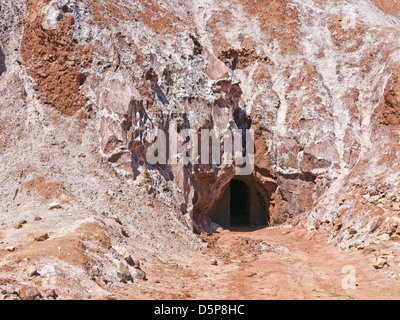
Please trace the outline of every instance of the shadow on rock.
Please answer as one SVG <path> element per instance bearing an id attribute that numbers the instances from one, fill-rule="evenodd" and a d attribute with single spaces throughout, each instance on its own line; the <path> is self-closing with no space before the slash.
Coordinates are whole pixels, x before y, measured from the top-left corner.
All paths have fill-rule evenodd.
<path id="1" fill-rule="evenodd" d="M 5 58 L 5 56 L 1 48 L 0 49 L 0 76 L 6 71 Z"/>

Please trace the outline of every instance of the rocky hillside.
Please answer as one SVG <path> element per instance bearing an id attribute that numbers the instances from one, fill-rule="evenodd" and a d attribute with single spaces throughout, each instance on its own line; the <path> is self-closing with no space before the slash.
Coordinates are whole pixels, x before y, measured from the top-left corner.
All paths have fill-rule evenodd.
<path id="1" fill-rule="evenodd" d="M 197 255 L 205 246 L 194 233 L 213 229 L 212 216 L 218 201 L 236 173 L 234 165 L 150 165 L 145 158 L 151 142 L 148 138 L 153 129 L 167 130 L 177 122 L 178 129 L 213 129 L 221 132 L 227 129 L 254 129 L 255 171 L 247 179 L 256 186 L 266 210 L 270 226 L 290 224 L 329 234 L 330 241 L 344 249 L 354 247 L 369 252 L 382 243 L 392 248 L 392 254 L 396 258 L 400 236 L 400 147 L 400 42 L 400 4 L 395 1 L 367 0 L 217 0 L 186 1 L 178 0 L 4 0 L 0 5 L 0 205 L 0 287 L 33 284 L 21 270 L 37 265 L 44 279 L 55 281 L 63 297 L 88 297 L 108 286 L 118 286 L 122 271 L 115 272 L 127 256 L 147 261 Z M 72 269 L 77 283 L 68 281 Z M 37 241 L 44 232 L 50 238 Z M 387 261 L 387 255 L 381 258 L 381 268 Z M 132 263 L 131 272 L 139 270 Z"/>

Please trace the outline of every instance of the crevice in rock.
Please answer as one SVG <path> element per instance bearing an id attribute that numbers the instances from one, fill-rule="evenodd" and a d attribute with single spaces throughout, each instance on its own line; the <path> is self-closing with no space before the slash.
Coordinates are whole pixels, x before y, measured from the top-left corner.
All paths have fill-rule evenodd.
<path id="1" fill-rule="evenodd" d="M 158 76 L 154 70 L 152 69 L 151 69 L 146 72 L 145 78 L 151 82 L 151 88 L 154 93 L 158 98 L 164 105 L 169 105 L 169 102 L 164 93 L 158 84 Z"/>
<path id="2" fill-rule="evenodd" d="M 300 180 L 302 181 L 316 183 L 317 176 L 309 172 L 302 172 L 300 173 L 292 173 L 288 174 L 282 173 L 278 173 L 277 175 L 285 179 L 292 180 Z"/>
<path id="3" fill-rule="evenodd" d="M 190 37 L 192 40 L 194 44 L 193 53 L 194 56 L 199 55 L 201 55 L 204 49 L 203 48 L 203 47 L 196 37 L 194 35 L 190 35 Z"/>
<path id="4" fill-rule="evenodd" d="M 173 86 L 174 84 L 174 82 L 171 76 L 171 74 L 170 67 L 168 66 L 164 69 L 163 73 L 163 77 L 166 82 L 167 86 L 170 87 L 168 86 Z"/>
<path id="5" fill-rule="evenodd" d="M 0 47 L 0 76 L 7 70 L 6 67 L 5 61 L 5 57 L 4 53 Z"/>

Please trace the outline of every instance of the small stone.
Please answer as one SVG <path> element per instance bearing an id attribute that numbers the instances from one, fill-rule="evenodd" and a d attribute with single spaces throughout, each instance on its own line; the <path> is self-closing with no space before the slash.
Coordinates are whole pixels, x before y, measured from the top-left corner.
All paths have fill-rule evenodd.
<path id="1" fill-rule="evenodd" d="M 393 203 L 393 210 L 396 211 L 400 211 L 400 203 L 395 202 L 397 203 Z"/>
<path id="2" fill-rule="evenodd" d="M 136 268 L 140 268 L 141 264 L 139 260 L 133 260 L 134 267 Z"/>
<path id="3" fill-rule="evenodd" d="M 41 219 L 41 217 L 37 216 L 34 218 L 34 221 L 40 221 Z"/>
<path id="4" fill-rule="evenodd" d="M 9 246 L 11 247 L 7 247 L 6 250 L 10 252 L 14 252 L 15 251 L 15 247 L 13 246 Z"/>
<path id="5" fill-rule="evenodd" d="M 368 183 L 363 183 L 362 186 L 363 189 L 368 189 L 369 185 Z"/>
<path id="6" fill-rule="evenodd" d="M 373 265 L 375 269 L 381 269 L 386 265 L 387 261 L 387 260 L 381 257 L 377 257 L 375 260 L 374 265 Z"/>
<path id="7" fill-rule="evenodd" d="M 389 201 L 385 198 L 382 198 L 378 200 L 378 203 L 384 204 L 383 205 L 387 203 Z"/>
<path id="8" fill-rule="evenodd" d="M 393 255 L 393 251 L 388 249 L 387 250 L 383 250 L 381 251 L 379 256 L 382 257 L 389 257 Z"/>
<path id="9" fill-rule="evenodd" d="M 211 265 L 216 266 L 218 265 L 218 263 L 216 259 L 212 259 L 210 262 Z"/>
<path id="10" fill-rule="evenodd" d="M 22 220 L 18 223 L 21 225 L 27 224 L 27 221 L 26 220 Z"/>
<path id="11" fill-rule="evenodd" d="M 40 300 L 42 296 L 38 290 L 34 288 L 22 288 L 20 291 L 19 295 L 22 300 Z"/>
<path id="12" fill-rule="evenodd" d="M 399 242 L 400 240 L 400 235 L 394 234 L 396 235 L 391 235 L 390 238 L 391 241 L 394 241 Z"/>
<path id="13" fill-rule="evenodd" d="M 346 235 L 343 240 L 346 241 L 347 241 L 353 238 L 354 236 L 354 234 L 350 234 L 350 233 Z"/>
<path id="14" fill-rule="evenodd" d="M 357 234 L 357 230 L 353 228 L 350 228 L 349 231 L 349 233 L 353 235 Z"/>
<path id="15" fill-rule="evenodd" d="M 140 280 L 145 281 L 143 280 L 147 280 L 146 275 L 146 273 L 142 270 L 139 268 L 135 268 L 134 274 L 134 278 Z"/>
<path id="16" fill-rule="evenodd" d="M 397 230 L 400 225 L 399 220 L 397 218 L 393 217 L 393 218 L 389 220 L 388 225 L 388 230 L 390 234 L 396 233 Z"/>
<path id="17" fill-rule="evenodd" d="M 128 277 L 129 276 L 131 275 L 129 269 L 126 265 L 121 262 L 120 265 L 120 270 L 124 275 Z"/>
<path id="18" fill-rule="evenodd" d="M 400 218 L 396 217 L 392 217 L 391 220 L 392 223 L 397 226 L 400 226 Z"/>
<path id="19" fill-rule="evenodd" d="M 385 233 L 383 233 L 376 237 L 376 239 L 380 241 L 381 241 L 381 243 L 389 240 L 390 237 L 389 234 Z"/>
<path id="20" fill-rule="evenodd" d="M 132 264 L 132 257 L 130 253 L 128 252 L 126 253 L 121 257 L 129 264 Z"/>
<path id="21" fill-rule="evenodd" d="M 61 204 L 59 203 L 53 202 L 55 203 L 52 203 L 48 205 L 48 209 L 51 210 L 59 209 L 61 208 Z"/>
<path id="22" fill-rule="evenodd" d="M 37 270 L 36 267 L 32 266 L 29 266 L 24 269 L 24 273 L 29 277 L 32 277 L 37 274 Z"/>
<path id="23" fill-rule="evenodd" d="M 122 281 L 125 281 L 132 277 L 128 267 L 124 264 L 121 261 L 119 270 L 120 269 L 117 273 L 118 278 Z"/>
<path id="24" fill-rule="evenodd" d="M 39 242 L 47 240 L 49 237 L 48 233 L 42 232 L 44 233 L 41 233 L 35 236 L 34 239 Z"/>
<path id="25" fill-rule="evenodd" d="M 341 219 L 335 219 L 333 222 L 334 225 L 338 225 L 342 226 L 342 224 L 343 224 Z"/>
<path id="26" fill-rule="evenodd" d="M 20 229 L 24 226 L 21 224 L 15 224 L 12 226 L 16 229 Z"/>
<path id="27" fill-rule="evenodd" d="M 123 247 L 120 247 L 118 250 L 118 252 L 128 264 L 131 264 L 132 262 L 132 257 L 130 253 Z"/>
<path id="28" fill-rule="evenodd" d="M 57 296 L 56 291 L 53 289 L 49 289 L 45 291 L 44 295 L 46 299 L 51 300 L 55 300 Z"/>
<path id="29" fill-rule="evenodd" d="M 294 219 L 292 222 L 292 226 L 294 226 L 294 227 L 298 225 L 299 225 L 300 221 L 300 219 L 296 218 L 298 219 Z"/>
<path id="30" fill-rule="evenodd" d="M 379 202 L 377 201 L 382 197 L 379 195 L 374 195 L 376 196 L 372 196 L 367 200 L 371 203 Z"/>
<path id="31" fill-rule="evenodd" d="M 382 223 L 382 221 L 378 221 L 380 220 L 376 221 L 375 221 L 371 224 L 370 228 L 369 232 L 370 230 L 370 234 L 371 233 L 375 232 L 381 225 Z"/>
<path id="32" fill-rule="evenodd" d="M 114 192 L 110 190 L 109 189 L 106 193 L 109 197 L 113 197 L 114 196 Z"/>
<path id="33" fill-rule="evenodd" d="M 343 225 L 341 220 L 340 219 L 336 219 L 334 222 L 334 226 L 333 230 L 334 232 L 338 232 L 342 227 Z"/>
<path id="34" fill-rule="evenodd" d="M 83 158 L 87 156 L 83 153 L 81 153 L 77 156 L 81 158 Z"/>

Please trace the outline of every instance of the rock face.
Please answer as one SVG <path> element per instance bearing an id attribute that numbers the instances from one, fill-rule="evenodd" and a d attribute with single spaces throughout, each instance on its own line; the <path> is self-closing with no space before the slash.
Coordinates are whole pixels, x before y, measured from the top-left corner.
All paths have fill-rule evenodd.
<path id="1" fill-rule="evenodd" d="M 153 129 L 168 130 L 176 124 L 176 130 L 193 129 L 196 133 L 206 128 L 222 132 L 227 129 L 254 129 L 255 168 L 247 183 L 257 185 L 270 225 L 279 224 L 304 213 L 310 226 L 318 219 L 333 220 L 340 204 L 336 204 L 343 194 L 353 194 L 354 186 L 365 181 L 388 182 L 393 192 L 398 186 L 393 183 L 398 174 L 398 157 L 396 151 L 399 124 L 398 73 L 399 46 L 396 40 L 399 32 L 398 5 L 395 1 L 314 1 L 310 0 L 260 1 L 240 0 L 219 2 L 166 0 L 129 2 L 121 0 L 115 1 L 32 0 L 27 3 L 21 49 L 24 65 L 43 101 L 68 116 L 86 117 L 96 122 L 102 155 L 127 182 L 146 180 L 143 185 L 151 189 L 163 201 L 173 203 L 182 214 L 189 214 L 198 230 L 206 227 L 212 219 L 213 212 L 232 178 L 236 175 L 234 165 L 175 164 L 169 165 L 149 165 L 145 154 L 152 143 L 150 137 Z M 346 202 L 342 207 L 351 212 L 353 205 Z M 168 191 L 162 191 L 162 184 L 168 185 Z M 389 162 L 391 168 L 390 173 L 385 169 Z M 6 70 L 3 57 L 1 69 Z"/>
<path id="2" fill-rule="evenodd" d="M 400 3 L 399 3 L 395 0 L 373 0 L 373 1 L 375 4 L 386 12 L 387 12 L 397 17 L 399 16 L 400 12 Z"/>
<path id="3" fill-rule="evenodd" d="M 219 133 L 235 129 L 252 129 L 255 148 L 253 173 L 242 178 L 254 191 L 269 225 L 278 225 L 300 217 L 309 228 L 332 231 L 332 238 L 345 247 L 364 239 L 370 232 L 380 230 L 373 217 L 391 215 L 396 198 L 377 203 L 367 201 L 370 196 L 396 195 L 400 193 L 399 179 L 400 167 L 398 148 L 400 119 L 399 76 L 400 45 L 397 40 L 400 32 L 399 5 L 396 1 L 248 0 L 222 1 L 140 0 L 136 1 L 114 0 L 30 0 L 26 2 L 14 1 L 1 5 L 1 14 L 9 18 L 0 21 L 0 86 L 15 86 L 22 105 L 29 100 L 32 106 L 55 109 L 60 118 L 55 121 L 75 124 L 76 135 L 69 133 L 68 143 L 79 147 L 87 127 L 95 127 L 95 143 L 104 162 L 110 164 L 126 186 L 143 190 L 172 211 L 177 212 L 198 231 L 208 228 L 231 180 L 237 176 L 235 164 L 149 164 L 147 153 L 153 144 L 154 130 L 183 132 L 187 128 L 199 134 L 204 128 Z M 9 150 L 13 134 L 21 130 L 21 126 L 11 126 L 5 111 L 0 120 L 0 150 Z M 36 111 L 41 118 L 45 112 L 32 107 L 25 123 L 29 127 Z M 11 105 L 9 98 L 1 98 L 0 105 L 4 110 Z M 51 181 L 44 181 L 47 187 L 56 186 L 62 195 L 63 188 Z M 183 158 L 184 151 L 167 158 Z"/>

